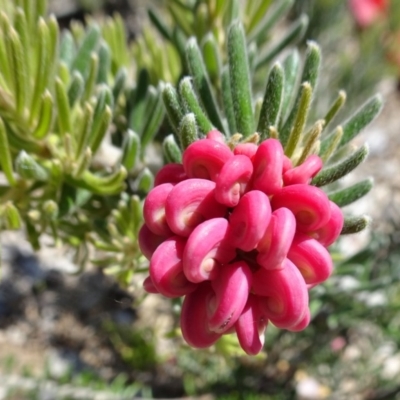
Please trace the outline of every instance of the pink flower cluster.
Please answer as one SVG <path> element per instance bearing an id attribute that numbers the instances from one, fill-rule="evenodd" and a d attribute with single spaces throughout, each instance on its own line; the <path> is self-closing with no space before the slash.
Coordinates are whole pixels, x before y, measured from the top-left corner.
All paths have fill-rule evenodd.
<path id="1" fill-rule="evenodd" d="M 348 0 L 349 6 L 352 14 L 359 26 L 363 27 L 367 27 L 374 23 L 374 22 L 388 10 L 389 6 L 388 0 Z"/>
<path id="2" fill-rule="evenodd" d="M 156 176 L 154 189 L 148 194 L 144 204 L 144 223 L 139 235 L 139 244 L 143 253 L 150 261 L 149 275 L 143 285 L 149 293 L 158 293 L 171 298 L 184 296 L 181 315 L 181 328 L 184 339 L 193 347 L 202 348 L 212 345 L 223 335 L 236 332 L 241 347 L 249 354 L 256 354 L 262 350 L 264 333 L 269 321 L 280 328 L 296 331 L 304 329 L 310 322 L 308 289 L 326 280 L 332 272 L 332 260 L 326 247 L 333 243 L 340 233 L 343 225 L 342 212 L 321 189 L 310 185 L 311 179 L 322 169 L 322 160 L 313 154 L 301 165 L 293 167 L 291 160 L 285 156 L 281 143 L 275 139 L 267 139 L 258 146 L 252 143 L 239 143 L 233 151 L 224 143 L 223 135 L 216 131 L 210 131 L 206 138 L 193 143 L 183 152 L 183 164 L 169 164 L 163 167 Z"/>

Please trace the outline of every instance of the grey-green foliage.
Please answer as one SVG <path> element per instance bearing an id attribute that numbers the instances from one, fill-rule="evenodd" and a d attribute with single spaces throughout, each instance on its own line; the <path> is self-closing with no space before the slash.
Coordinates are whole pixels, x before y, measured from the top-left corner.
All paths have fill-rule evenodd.
<path id="1" fill-rule="evenodd" d="M 310 154 L 319 154 L 326 165 L 313 180 L 312 184 L 330 191 L 329 185 L 337 181 L 355 169 L 367 157 L 368 147 L 364 145 L 354 151 L 348 143 L 362 131 L 378 114 L 382 107 L 382 97 L 375 95 L 344 121 L 332 127 L 331 121 L 340 121 L 340 112 L 346 100 L 346 94 L 341 90 L 337 98 L 317 122 L 310 120 L 317 85 L 322 53 L 317 43 L 308 41 L 302 63 L 297 49 L 290 51 L 281 62 L 274 62 L 266 79 L 264 98 L 254 98 L 252 91 L 252 77 L 245 34 L 242 24 L 235 20 L 229 27 L 227 35 L 227 61 L 219 70 L 220 75 L 215 82 L 204 68 L 207 62 L 200 57 L 199 47 L 195 38 L 190 38 L 187 44 L 186 51 L 191 70 L 196 75 L 182 79 L 178 92 L 170 85 L 165 85 L 162 95 L 169 120 L 177 139 L 173 143 L 171 135 L 164 144 L 164 150 L 168 149 L 166 160 L 179 160 L 181 156 L 171 154 L 178 154 L 177 143 L 181 144 L 181 150 L 198 138 L 203 138 L 210 129 L 219 129 L 233 147 L 239 138 L 244 141 L 255 141 L 275 137 L 281 141 L 286 155 L 296 165 L 303 163 Z M 340 206 L 349 204 L 366 194 L 370 190 L 371 182 L 357 184 L 328 195 Z M 365 218 L 357 219 L 351 218 L 345 223 L 344 234 L 366 227 Z M 182 121 L 190 119 L 192 129 L 180 129 Z M 186 93 L 181 89 L 187 86 L 191 90 Z"/>
<path id="2" fill-rule="evenodd" d="M 136 194 L 145 195 L 152 185 L 153 178 L 144 161 L 145 152 L 158 130 L 164 117 L 164 109 L 160 93 L 163 85 L 154 87 L 147 81 L 136 84 L 127 68 L 127 44 L 121 18 L 110 19 L 103 25 L 90 20 L 87 26 L 74 22 L 71 29 L 61 32 L 56 19 L 46 14 L 47 0 L 20 1 L 7 1 L 0 14 L 0 166 L 8 182 L 0 187 L 0 228 L 15 228 L 24 227 L 33 246 L 40 247 L 40 237 L 44 232 L 52 235 L 56 243 L 66 242 L 77 249 L 78 262 L 84 262 L 90 242 L 99 248 L 113 250 L 114 256 L 104 263 L 112 266 L 119 265 L 121 278 L 128 268 L 132 272 L 141 256 L 137 246 L 137 233 L 142 219 L 141 212 L 132 213 L 125 211 L 123 221 L 114 216 L 129 208 L 140 209 L 141 200 Z M 109 148 L 118 155 L 113 162 L 107 161 Z M 110 137 L 116 146 L 113 150 L 107 143 Z M 138 192 L 127 192 L 127 183 Z M 57 211 L 50 213 L 51 205 L 57 205 Z M 100 155 L 105 150 L 106 157 Z"/>

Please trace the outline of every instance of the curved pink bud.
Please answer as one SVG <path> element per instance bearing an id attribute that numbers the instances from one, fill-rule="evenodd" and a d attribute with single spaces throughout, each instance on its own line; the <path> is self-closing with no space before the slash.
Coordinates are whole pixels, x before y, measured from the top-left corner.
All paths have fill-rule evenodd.
<path id="1" fill-rule="evenodd" d="M 146 292 L 148 293 L 155 294 L 159 294 L 159 292 L 154 285 L 154 284 L 152 281 L 150 276 L 147 276 L 144 281 L 143 283 L 143 287 Z"/>
<path id="2" fill-rule="evenodd" d="M 307 309 L 301 320 L 295 325 L 287 329 L 290 331 L 294 332 L 298 332 L 304 330 L 309 324 L 311 320 L 311 316 L 309 308 L 307 308 Z"/>
<path id="3" fill-rule="evenodd" d="M 317 230 L 326 224 L 330 218 L 330 206 L 328 197 L 322 190 L 316 187 L 302 184 L 294 184 L 294 185 L 283 187 L 281 191 L 274 196 L 271 201 L 271 205 L 273 210 L 285 207 L 292 211 L 296 219 L 297 229 L 303 232 L 308 232 Z"/>
<path id="4" fill-rule="evenodd" d="M 272 195 L 278 192 L 282 187 L 282 176 L 284 157 L 283 149 L 281 143 L 276 139 L 267 139 L 260 145 L 254 158 L 253 188 L 261 191 L 268 195 Z"/>
<path id="5" fill-rule="evenodd" d="M 326 280 L 331 274 L 333 269 L 333 265 L 331 257 L 328 251 L 321 243 L 305 234 L 298 233 L 295 237 L 287 257 L 295 264 L 302 274 L 304 279 L 307 284 L 318 284 Z"/>
<path id="6" fill-rule="evenodd" d="M 218 277 L 211 282 L 216 295 L 210 305 L 211 310 L 208 321 L 210 330 L 220 333 L 224 333 L 232 327 L 240 316 L 246 304 L 251 286 L 252 277 L 252 273 L 249 266 L 243 261 L 238 261 L 234 263 L 225 265 L 221 267 Z"/>
<path id="7" fill-rule="evenodd" d="M 183 302 L 180 320 L 181 324 L 181 329 L 183 337 L 190 346 L 197 348 L 205 348 L 210 346 L 216 342 L 222 335 L 212 331 L 208 327 L 207 318 L 207 308 L 209 303 L 214 295 L 211 285 L 207 282 L 198 285 L 196 290 L 186 296 Z"/>
<path id="8" fill-rule="evenodd" d="M 218 142 L 226 144 L 225 143 L 225 137 L 220 131 L 216 130 L 212 130 L 208 132 L 206 136 L 207 139 L 214 140 Z"/>
<path id="9" fill-rule="evenodd" d="M 185 239 L 175 236 L 163 242 L 156 250 L 151 258 L 149 270 L 151 279 L 156 289 L 165 296 L 173 298 L 185 295 L 195 290 L 196 285 L 188 281 L 183 273 L 182 262 L 182 257 L 186 242 Z"/>
<path id="10" fill-rule="evenodd" d="M 290 260 L 286 259 L 283 264 L 283 268 L 276 270 L 267 270 L 263 268 L 259 269 L 253 276 L 253 282 L 252 286 L 255 294 L 260 296 L 260 307 L 270 321 L 277 327 L 286 329 L 295 326 L 301 321 L 307 310 L 308 306 L 308 291 L 304 280 L 298 269 Z"/>
<path id="11" fill-rule="evenodd" d="M 264 333 L 268 324 L 268 320 L 266 316 L 262 311 L 259 305 L 259 297 L 253 294 L 249 294 L 247 303 L 241 315 L 235 325 L 237 336 L 242 349 L 249 355 L 255 355 L 259 353 L 263 347 L 265 338 Z"/>
<path id="12" fill-rule="evenodd" d="M 323 246 L 327 247 L 334 243 L 339 236 L 342 230 L 344 222 L 344 217 L 341 209 L 334 202 L 330 201 L 330 207 L 331 215 L 329 221 L 323 226 L 314 232 L 310 233 L 310 237 L 311 236 L 320 242 Z"/>
<path id="13" fill-rule="evenodd" d="M 270 222 L 262 238 L 257 245 L 257 250 L 260 252 L 257 256 L 257 263 L 267 269 L 279 269 L 286 257 L 292 243 L 296 230 L 296 221 L 292 212 L 286 208 L 279 208 L 272 213 Z"/>
<path id="14" fill-rule="evenodd" d="M 309 184 L 314 176 L 322 169 L 323 165 L 321 158 L 316 155 L 310 155 L 302 164 L 286 171 L 283 175 L 283 181 L 285 186 L 296 184 Z"/>
<path id="15" fill-rule="evenodd" d="M 283 165 L 282 174 L 283 174 L 287 171 L 293 168 L 292 160 L 288 157 L 285 154 L 283 160 Z"/>
<path id="16" fill-rule="evenodd" d="M 175 184 L 187 179 L 188 178 L 185 172 L 182 164 L 174 163 L 170 163 L 162 167 L 158 172 L 155 177 L 154 183 L 154 187 L 164 183 L 170 183 Z"/>
<path id="17" fill-rule="evenodd" d="M 219 173 L 223 166 L 229 158 L 233 157 L 233 154 L 228 146 L 218 141 L 207 139 L 201 139 L 190 144 L 184 152 L 183 155 L 183 164 L 186 174 L 191 178 L 200 178 L 215 181 Z"/>
<path id="18" fill-rule="evenodd" d="M 244 251 L 250 251 L 254 249 L 263 236 L 270 221 L 271 213 L 271 208 L 268 196 L 258 190 L 253 190 L 243 195 L 238 204 L 234 209 L 229 218 L 229 226 L 228 239 L 232 246 L 236 247 Z"/>
<path id="19" fill-rule="evenodd" d="M 243 155 L 247 157 L 252 161 L 253 161 L 255 155 L 258 149 L 257 145 L 253 143 L 241 143 L 237 144 L 233 151 L 234 155 Z"/>
<path id="20" fill-rule="evenodd" d="M 152 255 L 156 249 L 166 238 L 165 236 L 160 236 L 155 234 L 150 230 L 146 224 L 143 224 L 138 234 L 138 241 L 139 247 L 143 255 L 150 261 Z"/>
<path id="21" fill-rule="evenodd" d="M 169 183 L 165 183 L 158 186 L 152 189 L 147 196 L 144 202 L 143 210 L 143 214 L 144 220 L 149 229 L 155 234 L 161 236 L 171 236 L 172 232 L 167 223 L 165 212 L 165 208 L 166 200 L 169 194 L 173 190 L 174 185 Z"/>
<path id="22" fill-rule="evenodd" d="M 237 155 L 229 159 L 222 168 L 216 180 L 215 197 L 218 202 L 232 208 L 237 205 L 240 199 L 240 196 L 245 192 L 248 182 L 249 182 L 253 172 L 253 165 L 249 158 L 243 155 Z"/>
<path id="23" fill-rule="evenodd" d="M 226 240 L 226 235 L 228 228 L 228 221 L 223 218 L 215 218 L 204 222 L 196 227 L 189 237 L 185 249 L 183 256 L 183 270 L 188 280 L 192 282 L 197 283 L 207 280 L 211 280 L 216 278 L 219 272 L 220 264 L 230 262 L 236 255 L 235 249 Z"/>
<path id="24" fill-rule="evenodd" d="M 175 185 L 167 198 L 165 207 L 166 221 L 173 232 L 178 235 L 188 237 L 195 227 L 204 221 L 213 218 L 225 216 L 226 211 L 226 207 L 218 203 L 215 198 L 215 183 L 204 179 L 189 179 Z"/>

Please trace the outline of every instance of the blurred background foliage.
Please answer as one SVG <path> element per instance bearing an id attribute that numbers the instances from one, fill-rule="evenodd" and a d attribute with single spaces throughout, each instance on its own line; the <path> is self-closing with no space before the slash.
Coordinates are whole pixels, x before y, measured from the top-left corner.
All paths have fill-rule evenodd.
<path id="1" fill-rule="evenodd" d="M 327 109 L 339 89 L 345 89 L 349 95 L 347 113 L 371 95 L 385 78 L 394 88 L 400 76 L 400 10 L 396 0 L 388 1 L 389 9 L 367 28 L 357 25 L 347 3 L 330 0 L 278 1 L 165 0 L 151 1 L 94 0 L 64 1 L 64 12 L 56 0 L 48 2 L 60 25 L 71 30 L 59 30 L 53 17 L 47 17 L 45 1 L 32 9 L 33 2 L 1 0 L 0 54 L 2 77 L 0 84 L 0 129 L 8 140 L 10 149 L 2 150 L 2 168 L 7 178 L 1 188 L 2 229 L 19 229 L 24 221 L 31 244 L 39 249 L 43 237 L 52 237 L 52 245 L 66 244 L 74 249 L 73 262 L 82 267 L 71 281 L 41 267 L 23 269 L 28 265 L 26 253 L 5 260 L 11 272 L 4 273 L 0 288 L 1 343 L 7 343 L 14 331 L 29 325 L 24 344 L 29 346 L 29 337 L 42 335 L 40 325 L 49 307 L 47 295 L 55 292 L 57 315 L 72 315 L 72 330 L 91 334 L 77 339 L 68 331 L 48 334 L 40 343 L 52 348 L 72 350 L 80 363 L 71 362 L 71 356 L 58 356 L 66 366 L 58 375 L 54 370 L 55 360 L 50 358 L 47 367 L 36 373 L 28 364 L 18 368 L 19 353 L 9 355 L 2 347 L 0 377 L 20 376 L 17 384 L 1 379 L 5 399 L 45 398 L 48 382 L 56 383 L 53 398 L 79 398 L 76 390 L 89 387 L 88 398 L 105 391 L 113 398 L 206 396 L 222 399 L 400 399 L 400 218 L 396 208 L 381 222 L 363 250 L 347 258 L 339 245 L 332 250 L 336 261 L 335 275 L 323 286 L 313 290 L 311 327 L 295 334 L 268 327 L 264 354 L 252 359 L 241 353 L 228 337 L 209 351 L 195 351 L 182 344 L 176 329 L 179 304 L 155 304 L 150 309 L 132 272 L 147 267 L 137 248 L 136 235 L 141 222 L 141 201 L 151 187 L 155 170 L 162 165 L 161 142 L 172 131 L 159 98 L 165 81 L 174 85 L 189 72 L 185 48 L 187 38 L 194 36 L 208 62 L 206 66 L 214 87 L 221 89 L 220 73 L 226 61 L 226 27 L 238 16 L 244 21 L 255 94 L 264 90 L 269 65 L 284 48 L 298 45 L 304 51 L 308 39 L 316 40 L 324 51 L 315 114 Z M 104 278 L 84 276 L 83 267 L 89 260 L 127 288 L 115 294 L 115 287 Z M 35 45 L 41 40 L 53 42 L 60 37 L 59 53 L 42 54 Z M 97 343 L 94 351 L 111 354 L 96 363 L 84 358 L 90 341 Z M 42 70 L 41 57 L 54 57 L 53 71 Z M 12 69 L 21 69 L 20 81 L 12 81 Z M 25 290 L 12 286 L 27 275 Z M 30 26 L 26 38 L 18 28 L 25 22 Z M 14 11 L 19 5 L 30 19 L 24 22 L 21 14 Z M 95 287 L 88 286 L 87 281 L 105 282 Z M 116 309 L 107 307 L 107 299 L 118 305 Z M 74 125 L 85 129 L 74 136 Z M 102 298 L 93 303 L 93 293 Z M 10 303 L 20 305 L 10 311 Z M 20 177 L 14 181 L 14 168 Z M 67 384 L 71 391 L 63 394 Z M 88 298 L 77 295 L 88 292 Z"/>

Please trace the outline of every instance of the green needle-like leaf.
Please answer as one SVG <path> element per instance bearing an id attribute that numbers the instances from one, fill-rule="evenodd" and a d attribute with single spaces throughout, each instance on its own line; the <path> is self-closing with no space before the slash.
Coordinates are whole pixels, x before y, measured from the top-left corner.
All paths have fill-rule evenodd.
<path id="1" fill-rule="evenodd" d="M 325 122 L 325 127 L 328 125 L 337 114 L 343 106 L 345 104 L 346 98 L 347 97 L 345 92 L 341 90 L 337 98 L 331 106 L 324 118 Z"/>
<path id="2" fill-rule="evenodd" d="M 71 118 L 70 111 L 69 102 L 65 87 L 62 81 L 57 78 L 55 87 L 56 89 L 55 93 L 56 95 L 56 102 L 58 113 L 58 122 L 60 133 L 63 137 L 67 133 L 72 133 L 71 122 Z"/>
<path id="3" fill-rule="evenodd" d="M 309 21 L 307 15 L 302 15 L 298 20 L 294 22 L 288 31 L 283 38 L 281 38 L 279 42 L 275 44 L 269 49 L 260 55 L 257 60 L 256 65 L 257 69 L 268 63 L 274 59 L 284 48 L 291 44 L 298 42 L 304 35 L 306 31 Z"/>
<path id="4" fill-rule="evenodd" d="M 89 74 L 91 66 L 91 57 L 93 52 L 96 52 L 97 48 L 100 38 L 101 33 L 99 27 L 96 25 L 92 25 L 88 30 L 79 48 L 73 61 L 71 66 L 71 70 L 77 70 L 86 79 Z"/>
<path id="5" fill-rule="evenodd" d="M 343 207 L 352 203 L 364 196 L 372 189 L 373 185 L 373 179 L 369 178 L 369 179 L 364 180 L 355 184 L 351 186 L 328 194 L 329 199 L 338 205 L 339 207 Z"/>
<path id="6" fill-rule="evenodd" d="M 11 186 L 14 186 L 16 182 L 13 172 L 12 159 L 6 131 L 4 124 L 0 117 L 0 163 L 2 170 L 8 181 Z"/>
<path id="7" fill-rule="evenodd" d="M 212 33 L 208 33 L 204 38 L 201 44 L 202 46 L 202 52 L 205 65 L 209 76 L 212 82 L 216 82 L 221 75 L 222 63 L 219 48 L 214 36 Z"/>
<path id="8" fill-rule="evenodd" d="M 97 125 L 94 117 L 93 123 L 93 127 L 89 141 L 91 150 L 95 154 L 102 142 L 106 133 L 109 128 L 112 118 L 112 112 L 110 106 L 106 105 L 103 113 L 102 114 Z"/>
<path id="9" fill-rule="evenodd" d="M 343 135 L 343 130 L 341 126 L 338 126 L 335 131 L 322 140 L 319 155 L 325 164 L 336 151 Z"/>
<path id="10" fill-rule="evenodd" d="M 99 57 L 99 65 L 96 82 L 97 84 L 101 84 L 102 83 L 106 84 L 108 79 L 108 75 L 111 67 L 111 59 L 110 50 L 107 44 L 106 44 L 103 40 L 100 46 L 98 55 Z"/>
<path id="11" fill-rule="evenodd" d="M 371 218 L 365 215 L 357 217 L 349 217 L 345 218 L 344 223 L 344 225 L 341 232 L 341 235 L 357 233 L 362 231 L 363 230 L 370 224 L 371 220 Z"/>
<path id="12" fill-rule="evenodd" d="M 170 134 L 164 139 L 163 144 L 163 153 L 168 164 L 169 163 L 181 163 L 182 161 L 182 154 L 180 149 L 174 137 L 174 135 Z"/>
<path id="13" fill-rule="evenodd" d="M 183 150 L 184 150 L 192 143 L 198 139 L 198 133 L 195 114 L 191 113 L 190 114 L 186 114 L 183 118 L 180 127 L 180 134 L 182 145 Z"/>
<path id="14" fill-rule="evenodd" d="M 84 92 L 83 98 L 86 102 L 87 101 L 89 100 L 94 90 L 99 66 L 99 59 L 97 54 L 96 53 L 92 53 L 90 59 L 90 66 L 88 78 L 87 78 L 85 87 Z"/>
<path id="15" fill-rule="evenodd" d="M 122 147 L 122 151 L 121 164 L 125 167 L 128 172 L 134 168 L 136 164 L 140 150 L 140 138 L 133 130 L 129 130 L 125 133 Z"/>
<path id="16" fill-rule="evenodd" d="M 68 95 L 69 105 L 71 109 L 72 109 L 75 104 L 81 97 L 83 93 L 84 89 L 84 81 L 82 76 L 78 71 L 74 71 L 72 75 L 72 77 L 70 85 L 68 91 Z"/>
<path id="17" fill-rule="evenodd" d="M 171 33 L 169 28 L 164 22 L 162 18 L 151 8 L 149 10 L 148 8 L 148 13 L 150 21 L 153 23 L 163 37 L 168 40 L 171 41 L 172 37 L 172 33 Z"/>
<path id="18" fill-rule="evenodd" d="M 312 180 L 312 184 L 319 187 L 324 186 L 330 183 L 334 182 L 339 179 L 346 175 L 357 167 L 361 163 L 365 160 L 368 154 L 368 147 L 369 146 L 365 145 L 351 155 L 345 160 L 323 170 Z"/>
<path id="19" fill-rule="evenodd" d="M 93 119 L 94 112 L 92 107 L 89 103 L 85 103 L 82 119 L 79 124 L 79 128 L 77 130 L 77 144 L 75 154 L 75 159 L 78 160 L 81 156 L 89 141 L 90 136 L 92 127 Z"/>
<path id="20" fill-rule="evenodd" d="M 9 230 L 17 230 L 21 228 L 22 224 L 22 222 L 20 214 L 17 208 L 11 203 L 13 202 L 8 201 L 8 202 L 4 204 L 2 212 L 2 218 L 4 221 L 5 228 Z"/>
<path id="21" fill-rule="evenodd" d="M 187 43 L 186 48 L 187 62 L 191 76 L 193 77 L 193 83 L 200 98 L 203 106 L 207 113 L 210 120 L 219 130 L 223 130 L 222 118 L 219 113 L 217 103 L 212 92 L 210 80 L 205 67 L 200 49 L 195 38 L 190 38 Z"/>
<path id="22" fill-rule="evenodd" d="M 277 126 L 282 100 L 284 84 L 284 72 L 280 64 L 276 63 L 272 68 L 270 72 L 260 113 L 260 116 L 258 124 L 257 131 L 260 135 L 261 141 L 265 139 L 269 136 L 269 126 Z"/>
<path id="23" fill-rule="evenodd" d="M 303 84 L 306 82 L 310 85 L 312 90 L 316 87 L 320 63 L 321 61 L 321 55 L 319 47 L 315 42 L 308 42 L 307 45 L 308 46 L 302 75 L 301 80 Z M 289 134 L 291 134 L 292 127 L 296 118 L 298 114 L 302 95 L 303 91 L 303 86 L 300 86 L 299 90 L 297 94 L 295 102 L 291 111 L 288 117 L 280 131 L 280 135 L 283 145 L 286 145 L 288 138 Z M 311 103 L 311 97 L 310 100 Z"/>
<path id="24" fill-rule="evenodd" d="M 179 125 L 182 118 L 183 118 L 184 112 L 178 98 L 178 95 L 175 89 L 171 84 L 167 83 L 164 87 L 162 91 L 162 96 L 165 108 L 167 113 L 168 119 L 174 131 L 177 132 L 179 131 Z"/>
<path id="25" fill-rule="evenodd" d="M 243 27 L 240 22 L 233 22 L 229 29 L 228 38 L 228 49 L 229 69 L 230 83 L 237 130 L 246 137 L 254 132 L 254 124 L 251 85 L 247 51 Z"/>
<path id="26" fill-rule="evenodd" d="M 48 179 L 49 175 L 46 169 L 39 164 L 29 155 L 23 150 L 22 150 L 17 157 L 15 163 L 16 171 L 22 178 L 30 180 L 45 181 Z"/>
<path id="27" fill-rule="evenodd" d="M 114 85 L 112 91 L 113 96 L 114 100 L 114 103 L 117 104 L 118 102 L 119 97 L 122 92 L 124 87 L 127 80 L 127 76 L 128 74 L 126 68 L 122 67 L 118 71 L 115 77 Z"/>
<path id="28" fill-rule="evenodd" d="M 285 121 L 293 99 L 293 95 L 299 74 L 300 66 L 300 56 L 297 48 L 289 53 L 287 57 L 283 60 L 283 65 L 285 80 L 282 103 L 281 114 L 281 121 Z"/>
<path id="29" fill-rule="evenodd" d="M 69 30 L 65 30 L 64 32 L 63 30 L 60 46 L 60 60 L 64 62 L 69 68 L 76 56 L 76 47 L 74 42 L 74 38 Z"/>
<path id="30" fill-rule="evenodd" d="M 229 69 L 226 67 L 224 67 L 222 73 L 221 79 L 222 93 L 222 100 L 226 117 L 228 122 L 229 132 L 231 135 L 237 132 L 236 124 L 234 107 L 233 106 L 232 93 L 230 84 Z"/>
<path id="31" fill-rule="evenodd" d="M 154 177 L 150 170 L 146 167 L 145 167 L 141 173 L 139 175 L 136 182 L 139 193 L 148 193 L 151 189 L 153 187 L 154 181 Z"/>
<path id="32" fill-rule="evenodd" d="M 37 125 L 33 133 L 33 137 L 40 139 L 44 138 L 49 132 L 51 128 L 52 124 L 53 115 L 54 103 L 53 99 L 49 91 L 46 90 L 43 96 L 42 95 L 41 108 L 40 113 Z"/>
<path id="33" fill-rule="evenodd" d="M 295 0 L 281 0 L 276 2 L 266 14 L 262 13 L 259 13 L 260 10 L 257 10 L 259 15 L 265 15 L 259 22 L 259 23 L 255 25 L 254 29 L 249 31 L 247 38 L 248 42 L 255 41 L 257 42 L 266 36 L 274 25 L 279 22 L 281 18 L 286 15 L 287 12 L 291 7 L 294 1 Z"/>
<path id="34" fill-rule="evenodd" d="M 343 136 L 339 145 L 342 146 L 346 144 L 351 140 L 363 129 L 378 115 L 381 110 L 383 105 L 383 101 L 381 95 L 376 95 L 370 99 L 357 110 L 348 120 L 343 123 Z"/>
<path id="35" fill-rule="evenodd" d="M 293 126 L 285 148 L 285 153 L 289 158 L 293 155 L 301 138 L 302 133 L 304 129 L 307 119 L 312 97 L 312 89 L 311 85 L 307 82 L 303 83 L 301 88 L 299 104 L 297 110 L 294 120 Z"/>
<path id="36" fill-rule="evenodd" d="M 214 128 L 212 124 L 202 109 L 193 87 L 191 83 L 191 78 L 187 77 L 181 80 L 179 88 L 179 93 L 181 97 L 186 113 L 193 113 L 195 116 L 201 133 L 205 134 Z M 182 145 L 184 140 L 181 137 Z"/>

